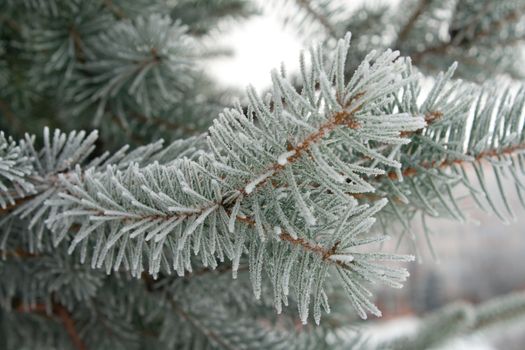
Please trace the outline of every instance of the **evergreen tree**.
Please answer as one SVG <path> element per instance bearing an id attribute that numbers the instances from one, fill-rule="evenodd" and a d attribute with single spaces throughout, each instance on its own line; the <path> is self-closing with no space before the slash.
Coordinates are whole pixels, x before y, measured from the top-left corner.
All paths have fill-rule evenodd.
<path id="1" fill-rule="evenodd" d="M 248 87 L 243 104 L 232 102 L 232 92 L 219 89 L 207 74 L 203 58 L 221 54 L 221 49 L 204 45 L 212 30 L 226 20 L 247 18 L 261 10 L 249 0 L 22 0 L 0 0 L 0 197 L 0 345 L 1 349 L 274 349 L 425 348 L 525 313 L 523 296 L 519 294 L 478 307 L 452 305 L 427 319 L 414 335 L 374 345 L 347 327 L 370 315 L 381 316 L 370 287 L 378 282 L 399 289 L 408 276 L 405 263 L 413 260 L 417 250 L 400 254 L 383 250 L 381 243 L 391 236 L 415 244 L 414 224 L 421 224 L 429 241 L 428 217 L 467 220 L 462 190 L 480 206 L 506 222 L 515 216 L 503 183 L 512 182 L 521 201 L 525 206 L 525 137 L 522 47 L 525 30 L 525 0 L 410 0 L 395 6 L 375 5 L 348 11 L 337 0 L 272 0 L 270 7 L 287 6 L 293 11 L 292 22 L 302 33 L 315 33 L 322 44 L 301 55 L 298 76 L 288 76 L 284 69 L 272 71 L 272 85 L 263 96 Z M 499 192 L 492 193 L 485 182 L 487 168 L 495 174 Z"/>

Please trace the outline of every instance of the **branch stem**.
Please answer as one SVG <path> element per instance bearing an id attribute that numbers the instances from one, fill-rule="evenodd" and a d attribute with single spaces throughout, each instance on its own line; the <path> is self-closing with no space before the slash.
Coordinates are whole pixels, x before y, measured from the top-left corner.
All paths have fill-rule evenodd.
<path id="1" fill-rule="evenodd" d="M 52 308 L 53 315 L 57 316 L 60 319 L 74 346 L 78 350 L 88 350 L 84 342 L 81 338 L 76 328 L 75 322 L 71 316 L 68 310 L 62 305 L 57 303 L 53 303 Z M 36 304 L 36 305 L 27 307 L 22 305 L 20 305 L 15 309 L 19 312 L 27 313 L 29 312 L 33 313 L 44 314 L 48 312 L 47 308 L 45 304 Z"/>

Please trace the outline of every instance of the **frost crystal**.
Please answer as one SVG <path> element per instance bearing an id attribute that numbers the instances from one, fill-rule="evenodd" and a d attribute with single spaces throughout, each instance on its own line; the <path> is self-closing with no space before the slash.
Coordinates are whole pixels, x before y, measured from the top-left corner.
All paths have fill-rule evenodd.
<path id="1" fill-rule="evenodd" d="M 282 153 L 278 158 L 277 163 L 278 161 L 278 164 L 283 166 L 287 164 L 288 163 L 288 159 L 296 154 L 296 151 L 294 150 L 291 151 Z"/>
<path id="2" fill-rule="evenodd" d="M 271 170 L 267 172 L 258 177 L 254 180 L 245 186 L 245 193 L 248 194 L 252 193 L 256 186 L 258 185 L 273 174 L 275 170 Z"/>
<path id="3" fill-rule="evenodd" d="M 353 256 L 349 254 L 345 255 L 332 255 L 330 256 L 330 260 L 338 262 L 341 262 L 346 264 L 351 262 L 354 260 L 354 256 Z"/>

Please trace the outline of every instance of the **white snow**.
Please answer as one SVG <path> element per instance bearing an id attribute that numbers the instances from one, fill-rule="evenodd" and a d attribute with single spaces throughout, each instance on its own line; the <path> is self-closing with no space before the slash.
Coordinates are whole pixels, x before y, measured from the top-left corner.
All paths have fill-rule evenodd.
<path id="1" fill-rule="evenodd" d="M 316 225 L 316 219 L 310 210 L 310 209 L 305 206 L 302 209 L 301 213 L 308 225 L 312 226 Z"/>
<path id="2" fill-rule="evenodd" d="M 288 162 L 288 158 L 295 155 L 297 151 L 293 150 L 292 151 L 286 152 L 283 153 L 279 156 L 277 161 L 279 165 L 283 166 L 287 164 Z"/>
<path id="3" fill-rule="evenodd" d="M 248 194 L 252 193 L 256 186 L 272 175 L 274 172 L 274 170 L 271 170 L 267 172 L 258 177 L 251 182 L 245 186 L 245 193 Z"/>
<path id="4" fill-rule="evenodd" d="M 348 254 L 342 255 L 336 254 L 330 256 L 330 260 L 345 263 L 349 263 L 353 261 L 354 259 L 354 257 L 352 255 Z"/>

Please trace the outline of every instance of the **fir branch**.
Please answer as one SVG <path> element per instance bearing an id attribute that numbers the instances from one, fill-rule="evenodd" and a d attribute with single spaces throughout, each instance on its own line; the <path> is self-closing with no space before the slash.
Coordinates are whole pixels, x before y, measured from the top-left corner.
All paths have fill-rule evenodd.
<path id="1" fill-rule="evenodd" d="M 303 238 L 294 237 L 287 232 L 281 229 L 281 231 L 279 235 L 279 239 L 289 243 L 293 246 L 298 246 L 302 249 L 313 253 L 321 256 L 323 261 L 343 267 L 346 265 L 338 261 L 333 261 L 329 258 L 336 253 L 337 247 L 340 243 L 340 241 L 336 242 L 330 249 L 325 248 L 321 246 L 317 243 L 310 242 Z M 237 220 L 252 227 L 255 227 L 256 222 L 253 218 L 249 218 L 242 216 L 237 215 Z"/>
<path id="2" fill-rule="evenodd" d="M 176 302 L 172 300 L 171 305 L 174 311 L 201 333 L 207 338 L 213 342 L 219 345 L 224 349 L 231 350 L 236 350 L 236 348 L 231 346 L 229 343 L 222 339 L 219 334 L 218 334 L 212 330 L 206 328 L 202 323 L 195 319 L 187 312 L 180 307 Z"/>
<path id="3" fill-rule="evenodd" d="M 76 85 L 68 95 L 68 99 L 75 102 L 74 113 L 78 114 L 95 105 L 97 109 L 94 123 L 99 124 L 106 107 L 114 103 L 129 110 L 137 109 L 149 116 L 166 110 L 183 96 L 182 92 L 188 89 L 194 78 L 194 69 L 190 64 L 195 52 L 192 39 L 187 35 L 187 29 L 166 16 L 154 14 L 148 16 L 122 20 L 118 22 L 106 32 L 88 39 L 93 58 L 78 67 L 79 75 Z M 134 103 L 126 102 L 130 98 Z M 108 51 L 107 47 L 115 47 Z"/>
<path id="4" fill-rule="evenodd" d="M 2 114 L 7 120 L 9 125 L 13 128 L 15 132 L 20 132 L 23 130 L 22 129 L 19 118 L 16 116 L 6 101 L 2 99 L 0 99 L 0 112 L 2 112 Z"/>
<path id="5" fill-rule="evenodd" d="M 127 17 L 125 13 L 121 8 L 114 4 L 115 3 L 111 0 L 103 0 L 102 4 L 107 8 L 114 14 L 116 18 L 122 20 L 122 19 L 126 19 Z"/>
<path id="6" fill-rule="evenodd" d="M 330 19 L 325 16 L 314 8 L 312 4 L 311 0 L 295 0 L 298 6 L 306 11 L 308 15 L 309 15 L 314 19 L 319 22 L 322 26 L 332 38 L 338 38 L 340 35 L 338 31 L 335 28 L 330 21 Z"/>
<path id="7" fill-rule="evenodd" d="M 425 11 L 431 0 L 419 0 L 419 1 L 415 9 L 410 16 L 402 28 L 398 32 L 396 44 L 392 47 L 399 48 L 413 29 L 416 23 L 420 17 Z"/>
<path id="8" fill-rule="evenodd" d="M 506 15 L 499 19 L 494 21 L 488 26 L 486 26 L 488 29 L 476 31 L 466 40 L 456 34 L 457 38 L 455 37 L 436 46 L 431 46 L 419 51 L 414 52 L 411 56 L 414 64 L 418 65 L 423 61 L 426 56 L 434 54 L 441 55 L 447 54 L 449 50 L 454 48 L 463 46 L 467 48 L 474 45 L 478 45 L 480 39 L 488 36 L 510 22 L 511 23 L 516 21 L 521 18 L 519 14 L 525 11 L 525 6 L 515 11 L 511 11 Z M 474 22 L 466 26 L 466 29 L 478 23 Z"/>
<path id="9" fill-rule="evenodd" d="M 15 210 L 20 206 L 29 201 L 30 201 L 35 198 L 36 195 L 30 195 L 32 196 L 28 196 L 21 198 L 17 199 L 12 203 L 6 206 L 5 208 L 1 207 L 0 210 L 0 215 L 7 215 L 11 213 Z"/>
<path id="10" fill-rule="evenodd" d="M 180 130 L 184 132 L 187 135 L 192 136 L 190 135 L 200 134 L 203 130 L 186 125 L 183 123 L 179 123 L 171 121 L 170 120 L 155 116 L 147 116 L 141 113 L 131 111 L 129 114 L 130 117 L 136 120 L 141 123 L 148 123 L 158 127 L 164 128 L 171 131 Z"/>
<path id="11" fill-rule="evenodd" d="M 472 163 L 471 161 L 463 159 L 449 159 L 451 160 L 434 161 L 427 163 L 422 163 L 415 166 L 408 167 L 402 170 L 402 176 L 405 177 L 415 176 L 421 173 L 423 169 L 429 170 L 430 169 L 442 169 L 456 165 L 460 165 L 464 163 Z M 473 155 L 475 162 L 481 162 L 490 158 L 498 158 L 502 156 L 512 155 L 525 150 L 525 143 L 521 143 L 519 144 L 501 148 L 488 149 L 476 155 Z M 399 180 L 399 175 L 395 172 L 390 172 L 384 175 L 392 180 Z M 381 177 L 376 178 L 381 180 Z"/>
<path id="12" fill-rule="evenodd" d="M 62 305 L 57 303 L 52 303 L 51 309 L 53 314 L 60 319 L 75 349 L 80 350 L 88 350 L 84 342 L 80 336 L 75 324 L 75 322 L 68 310 Z M 49 309 L 47 305 L 43 304 L 37 304 L 29 306 L 20 305 L 15 308 L 18 312 L 25 313 L 31 313 L 42 314 L 47 315 Z"/>
<path id="13" fill-rule="evenodd" d="M 301 159 L 305 153 L 308 153 L 311 146 L 317 143 L 335 129 L 340 126 L 348 127 L 350 129 L 359 129 L 359 122 L 354 119 L 355 114 L 363 107 L 360 105 L 354 106 L 352 102 L 357 100 L 366 93 L 360 91 L 345 105 L 343 110 L 334 114 L 328 121 L 318 127 L 317 130 L 308 135 L 296 144 L 287 146 L 287 151 L 290 155 L 284 159 L 280 159 L 268 167 L 266 171 L 249 180 L 240 188 L 236 192 L 243 196 L 247 196 L 254 192 L 262 185 L 276 176 L 288 166 Z M 264 177 L 264 181 L 257 180 Z M 256 184 L 251 187 L 250 184 Z"/>
<path id="14" fill-rule="evenodd" d="M 73 23 L 69 28 L 69 35 L 72 40 L 74 44 L 74 50 L 75 54 L 74 56 L 77 62 L 81 64 L 86 62 L 86 55 L 84 49 L 84 45 L 85 45 L 82 40 L 81 35 Z"/>
<path id="15" fill-rule="evenodd" d="M 430 314 L 422 319 L 417 326 L 416 330 L 410 334 L 401 335 L 385 341 L 379 344 L 375 349 L 410 350 L 415 350 L 440 347 L 457 337 L 471 335 L 490 327 L 506 327 L 509 323 L 518 322 L 524 318 L 525 312 L 525 294 L 521 292 L 516 292 L 507 295 L 496 297 L 483 303 L 475 305 L 465 302 L 457 302 L 451 303 Z"/>
<path id="16" fill-rule="evenodd" d="M 306 276 L 319 273 L 314 309 L 316 323 L 321 318 L 322 286 L 329 265 L 343 270 L 341 277 L 362 318 L 366 317 L 366 309 L 379 316 L 379 310 L 360 294 L 359 289 L 348 277 L 383 280 L 398 288 L 407 275 L 403 270 L 385 273 L 379 265 L 370 266 L 367 260 L 411 259 L 380 254 L 362 255 L 350 251 L 362 243 L 356 236 L 364 234 L 372 221 L 371 217 L 385 205 L 386 201 L 361 206 L 344 192 L 362 193 L 374 190 L 359 173 L 380 174 L 385 170 L 368 167 L 347 165 L 341 160 L 348 152 L 333 146 L 355 147 L 357 153 L 375 158 L 386 167 L 401 165 L 381 154 L 394 145 L 405 144 L 409 140 L 400 138 L 400 133 L 418 130 L 425 125 L 422 118 L 405 113 L 382 113 L 383 107 L 392 100 L 390 95 L 409 82 L 401 61 L 395 61 L 397 54 L 390 51 L 369 54 L 348 84 L 344 83 L 344 61 L 349 43 L 348 36 L 338 44 L 334 58 L 326 64 L 320 60 L 323 54 L 313 52 L 312 72 L 304 75 L 304 91 L 302 96 L 280 75 L 273 73 L 274 92 L 265 105 L 250 89 L 250 105 L 247 115 L 238 109 L 224 111 L 210 130 L 207 146 L 213 153 L 201 154 L 196 160 L 178 159 L 166 166 L 153 164 L 143 167 L 132 165 L 126 169 L 107 167 L 105 172 L 89 169 L 62 181 L 65 190 L 46 203 L 57 213 L 46 220 L 55 240 L 61 241 L 72 226 L 80 226 L 69 247 L 70 252 L 91 236 L 102 238 L 99 249 L 91 259 L 93 266 L 99 267 L 118 250 L 123 252 L 105 268 L 119 270 L 125 254 L 136 252 L 126 257 L 127 267 L 135 277 L 144 271 L 143 249 L 155 251 L 148 258 L 149 273 L 157 277 L 164 259 L 173 260 L 173 268 L 180 275 L 192 270 L 189 250 L 201 255 L 203 265 L 213 267 L 226 256 L 233 261 L 232 275 L 236 276 L 241 255 L 249 248 L 250 272 L 256 297 L 260 296 L 261 273 L 264 266 L 284 264 L 287 254 L 279 256 L 269 253 L 281 248 L 295 256 L 288 264 L 287 272 L 278 278 L 285 287 L 291 273 Z M 306 291 L 300 294 L 300 318 L 307 322 L 310 296 L 315 287 L 305 280 Z M 277 300 L 284 300 L 290 291 L 288 287 L 276 289 Z M 310 194 L 304 191 L 313 183 L 322 183 L 321 191 Z M 317 208 L 327 216 L 315 218 L 311 208 Z M 326 172 L 327 178 L 309 175 L 318 171 Z M 283 191 L 291 195 L 268 201 Z M 200 246 L 214 240 L 213 248 Z M 314 96 L 316 86 L 320 86 L 320 96 Z M 250 222 L 254 225 L 235 225 L 239 222 Z M 260 124 L 252 122 L 252 111 Z"/>
<path id="17" fill-rule="evenodd" d="M 292 164 L 300 159 L 304 153 L 308 152 L 309 147 L 319 141 L 338 126 L 345 126 L 354 129 L 359 127 L 358 122 L 352 118 L 361 108 L 360 105 L 354 107 L 351 102 L 359 99 L 365 93 L 357 93 L 355 97 L 348 102 L 345 110 L 334 114 L 327 122 L 318 127 L 317 131 L 310 134 L 301 141 L 295 146 L 289 146 L 289 151 L 291 155 L 287 158 L 286 164 Z M 220 200 L 198 208 L 191 212 L 172 215 L 156 215 L 154 214 L 122 219 L 125 223 L 129 223 L 144 220 L 159 220 L 166 221 L 176 219 L 187 219 L 197 217 L 210 210 L 217 210 L 221 206 L 228 212 L 231 207 L 232 198 L 228 196 L 224 196 Z M 245 182 L 245 184 L 238 188 L 235 192 L 244 197 L 248 196 L 255 192 L 263 183 L 262 181 L 257 183 L 248 194 L 247 189 L 249 185 L 265 174 L 272 173 L 265 178 L 265 181 L 271 181 L 271 178 L 275 176 L 287 166 L 275 161 L 263 174 L 256 176 L 252 179 Z M 238 221 L 255 225 L 255 221 L 249 218 L 237 216 Z M 291 245 L 300 245 L 307 250 L 311 250 L 308 245 L 302 244 L 298 241 L 294 240 L 287 240 Z M 96 211 L 92 214 L 99 216 L 106 216 L 103 211 Z M 281 238 L 286 240 L 286 235 Z"/>
<path id="18" fill-rule="evenodd" d="M 13 251 L 5 251 L 1 252 L 2 257 L 4 258 L 8 258 L 12 257 L 25 259 L 28 258 L 34 258 L 39 257 L 39 254 L 33 253 L 25 250 L 21 248 L 17 248 Z"/>

